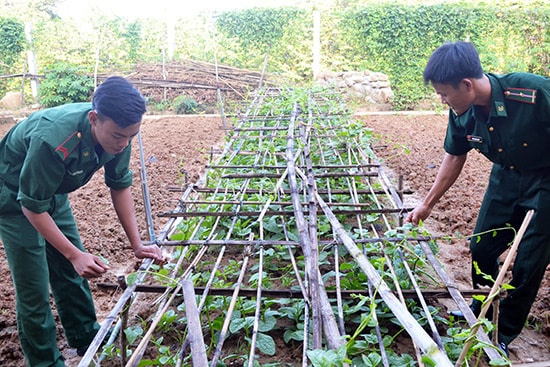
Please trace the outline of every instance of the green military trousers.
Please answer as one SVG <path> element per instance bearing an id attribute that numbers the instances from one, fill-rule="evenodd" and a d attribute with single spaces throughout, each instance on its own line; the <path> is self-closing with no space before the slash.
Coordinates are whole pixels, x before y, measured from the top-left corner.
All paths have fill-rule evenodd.
<path id="1" fill-rule="evenodd" d="M 10 206 L 15 209 L 15 192 L 8 196 L 4 186 L 0 196 L 0 234 L 6 253 L 15 289 L 16 297 L 17 322 L 19 337 L 28 367 L 64 366 L 64 360 L 56 344 L 56 325 L 50 305 L 50 286 L 69 346 L 76 348 L 89 344 L 99 329 L 99 325 L 96 320 L 95 308 L 87 280 L 78 275 L 69 261 L 43 238 L 26 219 L 21 210 L 9 210 Z M 83 249 L 67 195 L 56 195 L 52 200 L 49 212 L 60 229 L 77 248 Z"/>
<path id="2" fill-rule="evenodd" d="M 518 230 L 528 210 L 535 209 L 534 215 L 520 243 L 513 267 L 511 285 L 515 288 L 508 291 L 506 297 L 501 301 L 498 324 L 499 341 L 508 344 L 519 335 L 528 317 L 530 309 L 535 299 L 547 266 L 550 261 L 550 170 L 518 172 L 495 165 L 492 170 L 487 190 L 485 194 L 476 225 L 475 231 L 470 243 L 472 262 L 476 262 L 482 274 L 478 274 L 472 266 L 472 278 L 474 286 L 483 285 L 493 286 L 491 282 L 483 278 L 483 274 L 491 275 L 495 280 L 499 270 L 499 257 L 510 246 L 514 239 L 514 232 L 510 229 L 492 231 L 510 226 Z M 490 232 L 480 236 L 475 235 L 486 231 Z"/>

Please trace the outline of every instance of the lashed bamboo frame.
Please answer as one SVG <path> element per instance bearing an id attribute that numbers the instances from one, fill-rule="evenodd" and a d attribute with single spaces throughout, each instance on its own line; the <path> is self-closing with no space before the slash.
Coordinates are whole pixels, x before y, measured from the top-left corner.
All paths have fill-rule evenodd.
<path id="1" fill-rule="evenodd" d="M 219 251 L 209 280 L 199 296 L 197 311 L 201 313 L 206 300 L 211 294 L 214 275 L 217 271 L 223 271 L 222 266 L 227 249 L 233 245 L 258 250 L 259 261 L 263 264 L 263 248 L 270 245 L 265 239 L 261 228 L 260 239 L 238 240 L 231 236 L 236 222 L 242 216 L 254 217 L 258 220 L 268 216 L 276 216 L 283 226 L 286 239 L 271 244 L 287 246 L 297 280 L 306 305 L 302 365 L 306 366 L 310 338 L 315 349 L 323 348 L 323 336 L 328 349 L 343 346 L 341 301 L 345 296 L 339 286 L 330 294 L 335 296 L 338 317 L 334 316 L 329 297 L 320 279 L 317 256 L 318 246 L 343 244 L 368 276 L 370 285 L 395 314 L 420 350 L 442 366 L 452 365 L 446 355 L 408 312 L 403 304 L 403 293 L 397 298 L 370 267 L 366 255 L 356 244 L 393 241 L 382 237 L 351 239 L 335 218 L 335 214 L 345 214 L 353 218 L 358 227 L 362 229 L 365 214 L 379 214 L 388 230 L 392 226 L 387 215 L 398 215 L 408 209 L 402 206 L 401 195 L 392 188 L 379 163 L 370 163 L 370 156 L 353 140 L 345 147 L 347 160 L 339 153 L 339 148 L 329 141 L 338 128 L 332 125 L 330 114 L 315 117 L 310 109 L 303 120 L 297 107 L 290 116 L 274 115 L 255 118 L 262 100 L 268 97 L 267 93 L 257 95 L 247 110 L 239 119 L 230 140 L 216 161 L 210 164 L 206 173 L 197 184 L 187 185 L 176 209 L 159 215 L 170 219 L 154 242 L 168 249 L 181 245 L 185 254 L 190 245 L 201 249 L 188 264 L 182 255 L 176 262 L 172 275 L 178 286 L 168 287 L 157 302 L 158 310 L 153 316 L 148 329 L 125 366 L 137 366 L 147 347 L 158 323 L 164 313 L 182 293 L 181 284 L 187 285 L 208 249 L 217 247 Z M 138 284 L 129 287 L 108 317 L 96 339 L 100 340 L 134 294 Z M 257 299 L 249 363 L 256 357 L 255 338 L 258 331 L 259 303 L 264 295 L 274 294 L 262 288 L 262 280 L 255 290 L 249 290 Z M 193 217 L 198 218 L 198 224 L 191 233 L 191 239 L 171 242 L 170 238 L 182 221 Z M 330 219 L 334 240 L 318 240 L 316 215 L 323 215 Z M 272 191 L 262 191 L 255 187 L 249 189 L 249 182 L 258 179 L 277 179 Z M 291 241 L 286 230 L 286 217 L 296 217 L 300 241 Z M 285 131 L 287 142 L 286 152 L 273 152 L 268 149 L 274 139 L 280 139 Z M 241 293 L 245 279 L 238 277 L 229 302 L 233 304 L 241 297 L 251 297 Z M 214 217 L 214 223 L 206 238 L 195 238 L 201 224 L 209 217 Z M 224 238 L 217 238 L 217 229 L 224 216 L 233 219 Z M 223 334 L 213 355 L 207 357 L 212 366 L 223 355 Z M 99 346 L 95 341 L 79 366 L 89 366 Z M 297 248 L 301 248 L 306 258 L 306 269 L 298 269 L 294 256 Z M 312 144 L 317 144 L 315 149 L 324 152 L 321 164 L 312 164 L 310 157 Z M 247 200 L 246 194 L 260 194 L 264 193 L 277 196 L 274 200 L 259 201 Z M 328 128 L 320 133 L 312 128 L 317 118 L 329 119 Z M 329 180 L 336 177 L 347 181 L 348 189 L 332 188 Z M 240 273 L 245 276 L 248 262 L 253 259 L 252 249 L 244 252 L 243 262 Z M 248 166 L 232 163 L 234 158 L 245 155 L 252 157 L 254 161 Z M 379 180 L 381 190 L 369 184 L 367 190 L 356 188 L 359 181 L 368 183 L 371 179 Z M 371 195 L 374 199 L 376 208 L 365 209 L 361 195 Z M 260 150 L 254 152 L 241 149 L 245 143 L 257 139 Z M 352 203 L 340 203 L 333 197 L 347 193 L 352 199 Z M 242 186 L 236 190 L 229 185 L 232 179 L 244 180 Z M 324 162 L 324 155 L 331 153 L 340 164 Z M 224 331 L 230 325 L 232 312 L 229 308 L 226 312 Z M 188 343 L 182 345 L 178 363 L 182 363 Z M 217 182 L 209 182 L 211 171 L 218 171 Z M 137 282 L 142 283 L 148 274 L 145 266 Z M 247 169 L 251 172 L 234 174 L 235 170 Z M 284 210 L 291 203 L 293 208 L 291 212 Z M 243 208 L 256 205 L 257 211 Z M 305 271 L 305 279 L 301 278 L 300 271 Z M 338 207 L 349 207 L 354 210 L 343 210 Z M 334 265 L 337 274 L 339 266 L 336 261 Z M 299 147 L 295 148 L 294 141 L 299 141 Z M 317 103 L 314 99 L 310 99 L 309 104 Z M 324 180 L 320 188 L 316 185 Z M 195 333 L 190 328 L 187 333 Z"/>

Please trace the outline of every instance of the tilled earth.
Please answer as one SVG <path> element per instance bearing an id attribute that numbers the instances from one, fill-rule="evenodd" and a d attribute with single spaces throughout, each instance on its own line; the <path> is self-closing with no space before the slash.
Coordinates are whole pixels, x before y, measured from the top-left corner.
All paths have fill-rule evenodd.
<path id="1" fill-rule="evenodd" d="M 152 116 L 145 119 L 142 127 L 143 147 L 146 164 L 147 177 L 156 233 L 162 229 L 164 222 L 154 214 L 172 209 L 176 206 L 180 194 L 168 192 L 167 187 L 198 179 L 208 162 L 210 149 L 223 144 L 224 131 L 220 117 L 204 116 Z M 443 154 L 442 145 L 447 117 L 438 115 L 410 115 L 386 114 L 361 116 L 367 127 L 374 130 L 376 153 L 388 167 L 393 177 L 403 176 L 405 188 L 415 192 L 406 201 L 406 206 L 412 206 L 426 194 L 434 179 Z M 88 250 L 109 260 L 111 268 L 103 277 L 91 281 L 99 320 L 106 316 L 118 301 L 117 297 L 98 289 L 97 284 L 103 282 L 114 283 L 118 273 L 131 273 L 140 261 L 134 258 L 112 208 L 108 191 L 102 181 L 102 174 L 98 173 L 88 185 L 71 195 L 71 199 L 83 241 Z M 464 288 L 469 288 L 469 254 L 466 240 L 460 237 L 471 234 L 488 177 L 490 165 L 480 154 L 472 153 L 459 180 L 441 201 L 425 224 L 434 234 L 456 237 L 451 241 L 440 241 L 440 258 L 450 275 Z M 530 324 L 510 347 L 512 360 L 519 362 L 550 361 L 550 276 L 547 276 L 540 290 L 538 299 L 533 307 Z M 24 366 L 23 356 L 18 343 L 15 317 L 14 296 L 6 259 L 1 249 L 0 257 L 0 366 Z M 137 146 L 135 141 L 132 167 L 134 174 L 134 196 L 143 238 L 148 240 L 148 235 L 140 186 L 140 164 Z M 58 343 L 67 360 L 67 365 L 75 365 L 79 362 L 74 351 L 67 347 L 60 327 Z M 0 137 L 10 128 L 12 124 L 0 124 Z"/>

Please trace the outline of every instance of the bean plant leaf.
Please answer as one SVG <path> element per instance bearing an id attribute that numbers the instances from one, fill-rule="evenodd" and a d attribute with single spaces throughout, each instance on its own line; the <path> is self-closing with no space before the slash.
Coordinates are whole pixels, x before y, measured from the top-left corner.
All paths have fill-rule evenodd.
<path id="1" fill-rule="evenodd" d="M 254 317 L 246 317 L 244 318 L 233 318 L 233 320 L 232 320 L 229 328 L 230 332 L 234 334 L 238 332 L 242 329 L 250 329 L 253 325 L 254 321 Z"/>
<path id="2" fill-rule="evenodd" d="M 137 327 L 130 327 L 124 330 L 125 335 L 129 344 L 130 344 L 134 343 L 137 338 L 143 334 L 143 329 L 139 326 L 135 326 Z"/>
<path id="3" fill-rule="evenodd" d="M 310 350 L 312 351 L 307 351 L 307 355 L 311 362 L 314 367 L 323 367 L 342 366 L 343 362 L 339 355 L 332 350 Z"/>
<path id="4" fill-rule="evenodd" d="M 287 342 L 287 344 L 292 340 L 299 341 L 303 341 L 304 339 L 304 331 L 299 329 L 297 330 L 286 330 L 283 337 L 286 344 Z"/>
<path id="5" fill-rule="evenodd" d="M 277 322 L 276 318 L 274 316 L 270 315 L 265 315 L 263 319 L 260 320 L 258 330 L 262 332 L 266 332 L 272 330 L 275 326 Z"/>
<path id="6" fill-rule="evenodd" d="M 275 354 L 276 350 L 275 343 L 272 337 L 268 335 L 262 333 L 258 333 L 257 336 L 257 348 L 264 354 L 272 356 Z"/>
<path id="7" fill-rule="evenodd" d="M 369 356 L 363 355 L 362 357 L 364 364 L 369 367 L 376 367 L 380 365 L 382 361 L 382 357 L 377 353 L 373 352 L 368 355 Z"/>

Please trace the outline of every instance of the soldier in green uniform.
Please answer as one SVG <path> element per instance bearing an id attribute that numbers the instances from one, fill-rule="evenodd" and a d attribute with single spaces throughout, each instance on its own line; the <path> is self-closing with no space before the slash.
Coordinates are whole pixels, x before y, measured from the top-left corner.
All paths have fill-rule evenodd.
<path id="1" fill-rule="evenodd" d="M 512 73 L 501 75 L 484 73 L 475 47 L 467 41 L 443 44 L 433 52 L 424 71 L 423 77 L 426 84 L 431 83 L 442 102 L 450 107 L 447 132 L 444 143 L 445 155 L 433 185 L 423 202 L 408 215 L 407 221 L 416 224 L 428 217 L 435 204 L 453 184 L 461 172 L 469 151 L 475 149 L 487 157 L 493 164 L 489 182 L 478 217 L 474 233 L 490 232 L 479 237 L 474 235 L 470 243 L 472 263 L 476 262 L 482 273 L 491 275 L 495 280 L 499 269 L 499 257 L 513 240 L 513 230 L 498 231 L 495 238 L 491 230 L 505 227 L 509 224 L 518 230 L 528 210 L 534 209 L 535 213 L 519 247 L 513 267 L 513 276 L 510 284 L 514 287 L 501 302 L 498 323 L 498 347 L 508 355 L 508 344 L 520 334 L 536 296 L 550 258 L 550 155 L 548 151 L 550 140 L 550 78 L 528 73 Z M 473 286 L 493 285 L 472 267 Z M 474 313 L 479 314 L 482 304 L 475 299 L 471 306 Z"/>
<path id="2" fill-rule="evenodd" d="M 28 366 L 64 366 L 64 360 L 56 344 L 56 326 L 50 306 L 50 286 L 69 346 L 76 348 L 79 354 L 83 354 L 99 329 L 92 297 L 87 279 L 99 276 L 110 268 L 99 257 L 85 251 L 81 241 L 68 199 L 68 193 L 86 184 L 97 170 L 104 166 L 105 183 L 109 187 L 115 210 L 137 258 L 151 258 L 158 262 L 162 261 L 162 251 L 156 246 L 144 246 L 141 242 L 131 195 L 132 174 L 129 168 L 131 148 L 130 141 L 138 133 L 143 115 L 146 110 L 144 99 L 137 89 L 122 77 L 111 77 L 98 87 L 91 103 L 75 103 L 36 112 L 13 127 L 0 142 L 0 234 L 5 250 L 15 288 L 18 332 Z"/>

